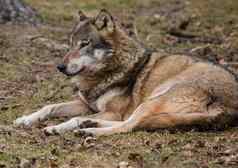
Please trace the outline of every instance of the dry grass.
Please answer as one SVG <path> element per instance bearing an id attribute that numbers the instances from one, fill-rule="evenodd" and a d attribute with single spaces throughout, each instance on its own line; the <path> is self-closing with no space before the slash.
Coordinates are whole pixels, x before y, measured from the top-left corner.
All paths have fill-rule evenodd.
<path id="1" fill-rule="evenodd" d="M 0 167 L 23 167 L 29 165 L 37 167 L 98 167 L 107 168 L 117 167 L 120 162 L 124 161 L 134 168 L 181 167 L 221 168 L 238 166 L 238 128 L 231 128 L 220 132 L 212 131 L 199 132 L 191 130 L 187 132 L 181 131 L 170 131 L 162 130 L 154 132 L 147 132 L 143 131 L 107 137 L 102 137 L 88 141 L 83 138 L 72 135 L 45 137 L 39 128 L 28 130 L 6 128 L 7 125 L 11 126 L 13 120 L 22 115 L 31 113 L 44 105 L 73 99 L 73 88 L 68 79 L 57 72 L 51 65 L 60 61 L 65 50 L 47 46 L 47 45 L 36 40 L 31 41 L 32 37 L 41 36 L 55 41 L 60 44 L 66 43 L 68 33 L 79 8 L 87 11 L 91 14 L 95 13 L 97 9 L 104 7 L 109 9 L 120 18 L 127 18 L 134 15 L 134 21 L 138 28 L 140 38 L 145 40 L 148 45 L 155 48 L 159 47 L 171 52 L 184 52 L 218 62 L 222 60 L 226 62 L 231 61 L 237 61 L 238 55 L 237 39 L 238 17 L 238 3 L 234 0 L 226 2 L 222 0 L 181 1 L 175 0 L 156 0 L 141 1 L 131 0 L 127 1 L 119 0 L 112 1 L 106 0 L 99 1 L 94 0 L 86 1 L 70 0 L 66 2 L 62 0 L 42 1 L 25 0 L 39 11 L 45 21 L 45 25 L 38 28 L 26 26 L 0 25 L 0 32 L 0 160 Z M 192 33 L 203 39 L 211 38 L 210 42 L 179 38 L 169 34 L 168 29 L 182 22 L 188 18 L 189 22 L 186 28 L 186 32 Z M 202 47 L 195 53 L 187 52 L 196 47 Z M 216 38 L 220 39 L 221 43 L 215 43 Z M 173 18 L 180 22 L 174 24 Z M 178 5 L 185 2 L 185 7 Z M 233 67 L 234 72 L 238 71 Z"/>

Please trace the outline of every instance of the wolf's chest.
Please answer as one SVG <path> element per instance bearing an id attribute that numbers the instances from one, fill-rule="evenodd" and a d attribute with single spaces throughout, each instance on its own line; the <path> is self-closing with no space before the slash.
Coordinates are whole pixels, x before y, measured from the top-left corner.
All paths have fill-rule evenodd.
<path id="1" fill-rule="evenodd" d="M 119 88 L 115 88 L 113 89 L 112 89 L 108 91 L 97 99 L 95 103 L 96 106 L 98 110 L 103 112 L 106 111 L 107 111 L 108 106 L 111 106 L 109 105 L 115 103 L 115 100 L 119 97 L 123 95 L 125 91 L 125 89 Z"/>

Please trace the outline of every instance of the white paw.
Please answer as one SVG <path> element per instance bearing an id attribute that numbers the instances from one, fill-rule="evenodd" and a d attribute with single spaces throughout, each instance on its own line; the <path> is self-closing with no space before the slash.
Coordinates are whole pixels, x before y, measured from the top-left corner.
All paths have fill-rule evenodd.
<path id="1" fill-rule="evenodd" d="M 23 116 L 21 117 L 16 119 L 13 124 L 18 127 L 21 126 L 25 127 L 29 127 L 33 125 L 33 123 L 29 116 Z"/>
<path id="2" fill-rule="evenodd" d="M 57 135 L 61 133 L 63 133 L 55 126 L 48 126 L 50 127 L 45 127 L 43 130 L 46 135 Z"/>

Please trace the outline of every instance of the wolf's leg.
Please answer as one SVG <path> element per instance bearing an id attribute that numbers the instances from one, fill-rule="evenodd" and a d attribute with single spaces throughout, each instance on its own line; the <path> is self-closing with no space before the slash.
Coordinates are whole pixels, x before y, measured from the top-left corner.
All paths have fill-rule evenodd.
<path id="1" fill-rule="evenodd" d="M 31 126 L 49 118 L 54 117 L 68 117 L 86 114 L 90 112 L 90 111 L 86 105 L 79 100 L 78 101 L 74 101 L 65 103 L 54 104 L 48 105 L 44 107 L 38 111 L 27 116 L 23 116 L 15 120 L 14 123 L 17 126 Z"/>
<path id="2" fill-rule="evenodd" d="M 87 128 L 79 129 L 76 131 L 98 136 L 115 134 L 117 133 L 121 133 L 130 132 L 134 129 L 139 128 L 141 128 L 140 124 L 141 123 L 136 121 L 139 119 L 144 119 L 139 116 L 134 115 L 132 119 L 131 117 L 131 120 L 120 123 L 116 123 L 112 125 L 115 125 L 110 127 L 96 128 Z M 166 115 L 162 115 L 158 118 L 157 122 L 161 121 L 161 125 L 157 125 L 156 127 L 152 127 L 153 129 L 158 128 L 162 128 L 173 127 L 179 124 L 192 124 L 194 122 L 196 123 L 200 121 L 207 121 L 215 117 L 207 114 L 196 113 L 192 113 L 190 114 L 189 114 L 181 116 L 175 115 L 175 116 L 167 114 Z M 170 125 L 171 121 L 172 120 L 178 120 L 178 123 L 176 123 L 176 122 Z M 190 121 L 188 122 L 185 121 L 184 123 L 180 122 L 183 121 L 185 120 Z M 152 128 L 146 127 L 144 128 L 146 129 L 150 129 Z"/>
<path id="3" fill-rule="evenodd" d="M 113 123 L 110 125 L 106 127 L 96 128 L 85 128 L 76 130 L 76 131 L 81 132 L 87 133 L 99 136 L 102 135 L 108 135 L 116 133 L 129 132 L 138 125 L 140 118 L 143 118 L 144 114 L 147 113 L 146 106 L 148 104 L 141 104 L 137 109 L 132 115 L 130 118 L 125 121 L 121 122 Z"/>
<path id="4" fill-rule="evenodd" d="M 99 136 L 102 135 L 108 135 L 112 134 L 125 132 L 129 132 L 135 129 L 141 129 L 139 128 L 148 129 L 165 128 L 178 126 L 181 125 L 188 125 L 197 123 L 208 122 L 215 118 L 220 114 L 224 112 L 222 108 L 219 107 L 219 105 L 214 107 L 209 105 L 210 104 L 209 95 L 202 90 L 193 86 L 187 85 L 178 85 L 168 90 L 162 94 L 158 94 L 158 97 L 154 96 L 146 102 L 140 105 L 130 117 L 126 121 L 119 123 L 114 123 L 112 127 L 96 128 L 89 128 L 79 129 L 79 131 Z"/>
<path id="5" fill-rule="evenodd" d="M 121 123 L 121 121 L 116 121 L 121 117 L 119 117 L 114 113 L 100 112 L 102 113 L 99 113 L 85 117 L 77 117 L 73 118 L 66 122 L 59 124 L 60 125 L 51 126 L 44 128 L 44 132 L 48 134 L 53 134 L 58 133 L 56 134 L 61 134 L 68 131 L 77 129 L 83 127 L 107 127 L 112 126 L 116 124 Z"/>

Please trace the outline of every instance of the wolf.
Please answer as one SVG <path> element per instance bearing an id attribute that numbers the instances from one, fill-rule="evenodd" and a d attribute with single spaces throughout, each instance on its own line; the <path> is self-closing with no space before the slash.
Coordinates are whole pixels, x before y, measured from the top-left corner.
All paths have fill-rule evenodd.
<path id="1" fill-rule="evenodd" d="M 184 125 L 189 127 L 194 124 L 214 123 L 216 118 L 220 118 L 219 122 L 224 122 L 222 116 L 227 115 L 234 119 L 238 116 L 238 85 L 235 76 L 227 70 L 215 64 L 184 55 L 174 55 L 158 51 L 153 51 L 149 49 L 137 38 L 128 35 L 119 22 L 111 13 L 104 9 L 99 12 L 95 17 L 88 17 L 83 12 L 79 12 L 79 18 L 70 36 L 70 40 L 71 49 L 63 59 L 62 63 L 57 66 L 58 70 L 64 74 L 71 77 L 76 81 L 78 88 L 78 99 L 74 101 L 64 103 L 48 105 L 36 112 L 30 115 L 21 117 L 14 121 L 16 126 L 23 126 L 30 127 L 50 118 L 67 116 L 72 118 L 67 121 L 60 124 L 44 128 L 45 133 L 50 134 L 62 134 L 69 131 L 74 131 L 78 133 L 89 134 L 97 136 L 128 132 L 139 129 L 163 129 L 177 127 Z"/>

